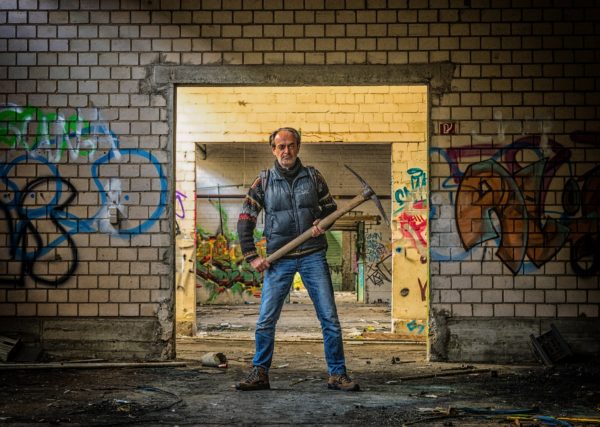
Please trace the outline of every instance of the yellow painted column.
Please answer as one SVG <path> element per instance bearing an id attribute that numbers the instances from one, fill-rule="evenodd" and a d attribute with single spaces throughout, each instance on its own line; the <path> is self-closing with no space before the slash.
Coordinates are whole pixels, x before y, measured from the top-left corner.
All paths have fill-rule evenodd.
<path id="1" fill-rule="evenodd" d="M 392 331 L 406 339 L 425 341 L 427 334 L 427 317 L 429 301 L 428 212 L 427 147 L 425 141 L 413 143 L 392 143 L 392 300 Z"/>
<path id="2" fill-rule="evenodd" d="M 189 235 L 179 235 L 176 239 L 175 269 L 176 293 L 176 331 L 178 335 L 191 336 L 196 336 L 196 294 L 195 271 L 195 239 Z"/>
<path id="3" fill-rule="evenodd" d="M 195 233 L 196 203 L 195 199 L 196 189 L 196 147 L 194 143 L 186 142 L 178 140 L 176 142 L 176 169 L 175 173 L 176 193 L 174 210 L 178 233 L 175 237 L 175 254 L 174 261 L 175 267 L 176 329 L 177 335 L 195 336 L 197 327 L 196 314 L 196 238 Z"/>

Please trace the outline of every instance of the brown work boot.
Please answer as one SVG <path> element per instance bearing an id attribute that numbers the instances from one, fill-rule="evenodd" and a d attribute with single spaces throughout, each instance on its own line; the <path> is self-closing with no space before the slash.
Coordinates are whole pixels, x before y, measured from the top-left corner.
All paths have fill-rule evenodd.
<path id="1" fill-rule="evenodd" d="M 354 381 L 346 374 L 342 374 L 340 375 L 330 375 L 328 382 L 328 388 L 330 389 L 346 391 L 359 391 L 360 388 L 358 383 Z"/>
<path id="2" fill-rule="evenodd" d="M 242 381 L 236 384 L 236 389 L 243 391 L 252 391 L 257 390 L 270 389 L 269 378 L 267 373 L 265 369 L 261 367 L 254 366 L 251 371 L 246 378 Z"/>

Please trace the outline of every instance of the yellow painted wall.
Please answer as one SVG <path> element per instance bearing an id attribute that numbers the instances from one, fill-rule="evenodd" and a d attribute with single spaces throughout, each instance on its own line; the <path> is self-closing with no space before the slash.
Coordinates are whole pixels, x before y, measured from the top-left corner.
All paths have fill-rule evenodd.
<path id="1" fill-rule="evenodd" d="M 189 188 L 193 159 L 189 153 L 196 143 L 221 143 L 266 142 L 271 131 L 283 125 L 300 129 L 304 143 L 320 142 L 367 143 L 392 143 L 392 250 L 393 254 L 392 323 L 395 332 L 409 335 L 417 339 L 425 338 L 428 301 L 421 298 L 421 294 L 428 295 L 428 288 L 422 292 L 420 288 L 429 285 L 428 268 L 427 241 L 419 245 L 411 241 L 408 229 L 401 231 L 420 217 L 427 224 L 427 185 L 411 188 L 411 169 L 427 172 L 427 88 L 423 86 L 304 86 L 300 87 L 179 87 L 177 94 L 177 188 Z M 186 218 L 193 217 L 194 203 L 186 203 Z M 405 188 L 416 192 L 399 195 L 400 204 L 395 199 L 396 192 Z M 427 240 L 427 232 L 422 230 L 422 223 L 414 225 Z M 400 296 L 404 288 L 409 289 L 406 297 Z M 417 197 L 422 197 L 426 204 L 418 203 Z"/>
<path id="2" fill-rule="evenodd" d="M 417 340 L 425 340 L 427 329 L 427 311 L 429 304 L 428 197 L 427 157 L 428 148 L 426 140 L 408 144 L 396 143 L 392 144 L 392 273 L 394 277 L 392 299 L 393 332 Z"/>
<path id="3" fill-rule="evenodd" d="M 184 87 L 178 89 L 178 105 L 185 106 L 177 110 L 177 142 L 263 142 L 274 129 L 283 126 L 295 127 L 302 131 L 303 142 L 333 141 L 338 142 L 406 142 L 423 141 L 426 130 L 425 113 L 426 115 L 425 86 L 304 86 L 300 87 Z"/>
<path id="4" fill-rule="evenodd" d="M 182 234 L 176 237 L 175 265 L 176 295 L 177 300 L 176 309 L 176 331 L 178 335 L 195 336 L 196 332 L 196 300 L 195 295 L 196 291 L 195 270 L 195 240 L 187 235 Z"/>

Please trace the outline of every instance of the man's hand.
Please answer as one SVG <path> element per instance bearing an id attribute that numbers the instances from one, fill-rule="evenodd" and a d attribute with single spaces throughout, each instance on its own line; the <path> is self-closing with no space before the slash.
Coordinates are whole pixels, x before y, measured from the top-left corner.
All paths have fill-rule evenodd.
<path id="1" fill-rule="evenodd" d="M 313 223 L 312 232 L 311 236 L 314 238 L 315 237 L 317 237 L 325 233 L 327 231 L 318 226 L 320 219 L 316 219 Z"/>
<path id="2" fill-rule="evenodd" d="M 270 264 L 266 259 L 260 256 L 250 261 L 250 263 L 253 268 L 259 272 L 263 272 L 265 270 L 269 268 Z"/>

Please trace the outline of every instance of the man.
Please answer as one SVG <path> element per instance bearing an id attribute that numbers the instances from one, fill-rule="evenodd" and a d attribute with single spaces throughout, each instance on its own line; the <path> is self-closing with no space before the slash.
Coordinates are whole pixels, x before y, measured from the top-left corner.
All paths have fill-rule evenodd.
<path id="1" fill-rule="evenodd" d="M 269 140 L 272 152 L 276 159 L 272 168 L 266 173 L 262 173 L 253 183 L 245 199 L 238 221 L 238 231 L 242 252 L 253 268 L 260 272 L 265 272 L 259 315 L 255 335 L 256 350 L 251 371 L 247 378 L 235 385 L 239 391 L 270 389 L 268 373 L 272 360 L 274 345 L 275 329 L 285 300 L 290 290 L 295 273 L 299 272 L 315 308 L 323 333 L 325 356 L 329 372 L 328 388 L 355 392 L 360 386 L 348 376 L 346 370 L 341 329 L 335 304 L 332 284 L 326 257 L 327 242 L 323 231 L 318 224 L 320 220 L 336 210 L 336 205 L 321 174 L 313 168 L 303 166 L 298 156 L 301 141 L 300 134 L 294 128 L 279 128 L 271 134 Z M 258 215 L 265 208 L 265 226 L 264 233 L 267 243 L 267 254 L 271 254 L 312 226 L 312 238 L 272 264 L 257 253 L 253 237 L 253 233 Z"/>

